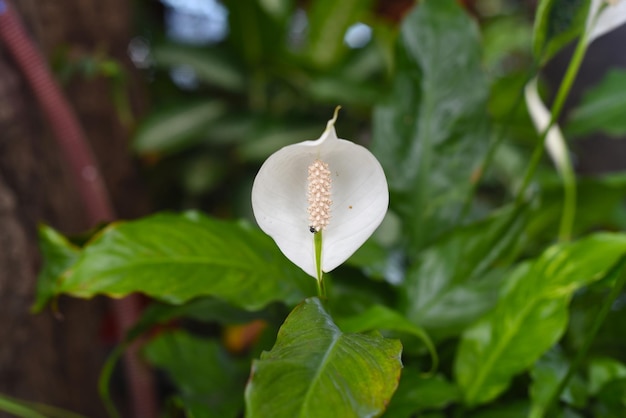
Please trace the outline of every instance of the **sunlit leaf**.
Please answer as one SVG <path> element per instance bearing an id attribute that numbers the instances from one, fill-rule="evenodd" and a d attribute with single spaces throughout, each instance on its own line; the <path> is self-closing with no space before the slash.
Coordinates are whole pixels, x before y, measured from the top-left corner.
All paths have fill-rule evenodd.
<path id="1" fill-rule="evenodd" d="M 413 249 L 420 249 L 451 228 L 458 219 L 462 205 L 471 188 L 473 174 L 482 160 L 489 141 L 486 107 L 488 87 L 482 66 L 479 34 L 475 23 L 454 0 L 422 1 L 405 19 L 402 26 L 398 70 L 391 93 L 386 101 L 375 108 L 373 120 L 373 137 L 372 150 L 383 166 L 390 185 L 392 207 L 402 218 Z"/>
<path id="2" fill-rule="evenodd" d="M 284 301 L 290 304 L 295 303 L 314 293 L 314 282 L 282 256 L 271 240 L 258 230 L 245 225 L 211 219 L 198 213 L 190 213 L 182 215 L 160 214 L 136 221 L 113 224 L 106 228 L 87 245 L 77 262 L 62 278 L 59 291 L 79 297 L 89 298 L 101 293 L 113 297 L 121 297 L 134 292 L 140 292 L 171 303 L 182 303 L 198 296 L 215 296 L 243 308 L 257 310 L 272 301 Z"/>
<path id="3" fill-rule="evenodd" d="M 244 388 L 247 375 L 247 362 L 231 358 L 217 342 L 211 340 L 194 337 L 183 331 L 162 334 L 147 343 L 143 351 L 145 356 L 150 363 L 160 369 L 164 370 L 174 383 L 185 408 L 190 416 L 212 418 L 237 418 L 243 408 L 243 399 L 241 395 Z"/>
<path id="4" fill-rule="evenodd" d="M 297 306 L 280 329 L 275 346 L 253 363 L 251 377 L 246 390 L 246 417 L 251 418 L 259 417 L 290 418 L 298 416 L 315 418 L 336 417 L 350 418 L 381 415 L 397 386 L 402 366 L 400 361 L 401 345 L 399 341 L 386 339 L 374 334 L 344 334 L 336 326 L 317 298 L 311 298 Z"/>
<path id="5" fill-rule="evenodd" d="M 457 381 L 463 391 L 465 404 L 476 405 L 492 400 L 506 389 L 514 376 L 527 368 L 560 339 L 566 327 L 568 318 L 567 310 L 571 296 L 577 289 L 603 277 L 626 253 L 626 235 L 616 234 L 595 234 L 571 244 L 549 247 L 538 259 L 520 264 L 508 278 L 496 308 L 463 333 L 454 366 Z"/>

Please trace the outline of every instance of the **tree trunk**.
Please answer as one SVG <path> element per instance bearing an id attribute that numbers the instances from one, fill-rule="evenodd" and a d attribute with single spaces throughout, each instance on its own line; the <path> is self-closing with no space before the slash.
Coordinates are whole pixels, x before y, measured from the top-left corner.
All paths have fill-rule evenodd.
<path id="1" fill-rule="evenodd" d="M 90 227 L 87 223 L 70 174 L 34 98 L 19 69 L 0 42 L 0 393 L 31 401 L 55 405 L 92 417 L 106 416 L 97 394 L 97 378 L 108 349 L 101 332 L 105 305 L 102 300 L 84 301 L 62 298 L 59 302 L 60 319 L 49 311 L 33 316 L 28 311 L 33 302 L 36 277 L 41 262 L 37 246 L 37 223 L 45 222 L 65 233 L 79 233 Z M 130 70 L 125 53 L 130 34 L 130 6 L 126 0 L 112 0 L 104 2 L 73 0 L 24 0 L 14 3 L 44 54 L 49 57 L 62 47 L 68 48 L 70 56 L 103 56 L 116 60 Z M 98 160 L 118 214 L 127 219 L 147 213 L 148 205 L 137 179 L 127 146 L 129 131 L 120 122 L 111 98 L 111 83 L 101 76 L 91 80 L 75 77 L 66 88 L 66 92 L 76 111 Z M 128 86 L 139 85 L 129 80 Z"/>

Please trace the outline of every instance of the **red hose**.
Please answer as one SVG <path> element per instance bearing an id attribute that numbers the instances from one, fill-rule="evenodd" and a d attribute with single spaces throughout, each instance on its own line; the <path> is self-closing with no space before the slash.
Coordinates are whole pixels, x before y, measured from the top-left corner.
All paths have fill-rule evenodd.
<path id="1" fill-rule="evenodd" d="M 115 215 L 104 183 L 92 152 L 76 116 L 53 76 L 44 58 L 26 32 L 22 23 L 16 12 L 8 1 L 0 0 L 0 40 L 12 56 L 35 96 L 73 175 L 75 185 L 85 209 L 88 222 L 92 227 L 100 222 L 115 220 Z M 134 418 L 151 418 L 157 416 L 156 402 L 152 375 L 146 366 L 142 364 L 137 356 L 137 347 L 132 347 L 125 354 L 124 360 L 126 377 L 129 385 Z M 126 332 L 136 321 L 140 313 L 140 299 L 136 294 L 123 299 L 113 301 L 113 308 L 120 333 L 120 341 Z"/>

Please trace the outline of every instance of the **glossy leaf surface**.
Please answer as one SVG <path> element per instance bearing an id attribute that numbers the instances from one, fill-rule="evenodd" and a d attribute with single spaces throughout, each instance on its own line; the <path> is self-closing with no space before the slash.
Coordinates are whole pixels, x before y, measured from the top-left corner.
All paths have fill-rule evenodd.
<path id="1" fill-rule="evenodd" d="M 290 418 L 294 417 L 327 418 L 373 417 L 382 414 L 397 386 L 402 366 L 400 356 L 402 348 L 399 341 L 386 339 L 376 334 L 345 334 L 340 331 L 317 298 L 311 298 L 296 307 L 280 329 L 275 346 L 253 363 L 251 377 L 246 390 L 246 416 L 250 418 L 261 417 Z"/>
<path id="2" fill-rule="evenodd" d="M 216 296 L 237 306 L 252 310 L 258 309 L 273 301 L 296 303 L 314 292 L 314 282 L 285 259 L 275 247 L 272 241 L 259 231 L 251 227 L 235 223 L 215 220 L 194 212 L 181 215 L 162 214 L 131 222 L 113 224 L 105 229 L 87 245 L 78 261 L 62 278 L 60 291 L 78 297 L 89 298 L 101 293 L 113 297 L 121 297 L 134 292 L 140 292 L 171 303 L 181 303 L 199 296 Z"/>
<path id="3" fill-rule="evenodd" d="M 409 269 L 402 291 L 402 304 L 409 319 L 413 322 L 420 325 L 437 337 L 443 337 L 456 334 L 493 306 L 500 284 L 501 271 L 489 269 L 497 262 L 504 267 L 519 243 L 520 233 L 525 225 L 527 215 L 522 211 L 509 208 L 487 219 L 459 229 L 445 237 L 438 243 L 423 252 L 413 267 Z"/>
<path id="4" fill-rule="evenodd" d="M 548 248 L 537 260 L 520 264 L 507 279 L 506 284 L 496 308 L 463 333 L 455 362 L 455 376 L 464 394 L 465 404 L 474 405 L 490 401 L 505 390 L 514 376 L 530 366 L 561 337 L 567 324 L 568 316 L 567 309 L 571 296 L 575 290 L 602 277 L 626 254 L 626 236 L 619 234 L 599 234 L 592 235 L 577 242 Z"/>
<path id="5" fill-rule="evenodd" d="M 372 150 L 382 164 L 388 179 L 392 198 L 392 208 L 402 217 L 414 250 L 430 242 L 457 223 L 463 201 L 471 187 L 472 175 L 482 160 L 489 140 L 487 117 L 485 110 L 488 90 L 487 81 L 482 69 L 479 35 L 475 23 L 454 0 L 423 1 L 405 18 L 401 31 L 397 72 L 389 100 L 374 109 Z"/>

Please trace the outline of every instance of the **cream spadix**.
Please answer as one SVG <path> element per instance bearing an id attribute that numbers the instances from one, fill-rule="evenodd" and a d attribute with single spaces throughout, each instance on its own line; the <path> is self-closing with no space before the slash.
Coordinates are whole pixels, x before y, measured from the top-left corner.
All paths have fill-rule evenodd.
<path id="1" fill-rule="evenodd" d="M 317 279 L 314 234 L 321 234 L 321 270 L 325 272 L 331 271 L 351 256 L 367 239 L 381 223 L 387 211 L 389 197 L 386 179 L 382 168 L 374 156 L 364 147 L 337 137 L 334 126 L 337 116 L 336 111 L 320 138 L 287 146 L 274 153 L 264 162 L 255 179 L 252 191 L 252 204 L 254 215 L 261 229 L 272 237 L 285 256 L 311 276 Z"/>

